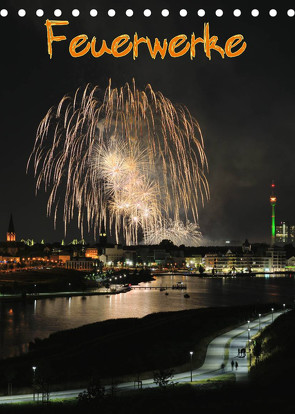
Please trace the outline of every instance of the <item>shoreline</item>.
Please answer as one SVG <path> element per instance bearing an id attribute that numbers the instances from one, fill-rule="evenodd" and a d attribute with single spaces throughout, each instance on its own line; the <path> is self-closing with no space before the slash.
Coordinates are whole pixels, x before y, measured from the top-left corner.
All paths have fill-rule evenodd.
<path id="1" fill-rule="evenodd" d="M 284 277 L 292 275 L 293 277 L 295 274 L 295 272 L 291 271 L 264 272 L 243 273 L 229 274 L 221 274 L 201 273 L 203 274 L 183 271 L 175 271 L 173 272 L 154 272 L 150 274 L 157 277 L 160 276 L 188 276 L 202 278 L 213 278 L 218 279 L 226 277 L 232 278 L 241 277 L 251 278 L 256 277 L 266 277 L 267 274 L 269 278 L 270 277 Z"/>
<path id="2" fill-rule="evenodd" d="M 0 301 L 20 300 L 25 301 L 30 300 L 34 300 L 52 298 L 67 297 L 65 298 L 76 297 L 81 296 L 86 298 L 88 296 L 111 295 L 119 294 L 122 293 L 126 293 L 132 289 L 128 287 L 123 287 L 118 289 L 113 290 L 97 291 L 84 291 L 62 292 L 55 292 L 49 293 L 51 292 L 29 293 L 25 295 L 20 293 L 18 294 L 14 294 L 0 295 Z"/>
<path id="3" fill-rule="evenodd" d="M 201 309 L 154 313 L 141 318 L 134 318 L 112 319 L 85 325 L 75 328 L 56 332 L 43 339 L 36 338 L 30 345 L 30 351 L 17 357 L 0 360 L 0 366 L 3 373 L 3 378 L 0 382 L 1 395 L 5 394 L 6 378 L 12 368 L 14 373 L 14 389 L 21 393 L 27 387 L 31 385 L 31 367 L 35 365 L 56 390 L 87 386 L 90 377 L 98 375 L 103 382 L 108 381 L 112 378 L 123 380 L 134 380 L 139 374 L 142 379 L 151 376 L 156 369 L 174 367 L 176 373 L 189 369 L 189 362 L 186 356 L 189 350 L 195 350 L 194 369 L 203 363 L 208 343 L 217 336 L 247 320 L 256 319 L 259 312 L 263 314 L 269 312 L 269 304 L 253 305 L 218 308 L 218 313 L 221 317 L 216 320 L 216 307 Z M 149 340 L 151 333 L 156 334 L 158 339 L 157 344 Z M 129 348 L 136 339 L 138 343 L 138 350 Z M 86 352 L 92 365 L 85 364 L 85 352 Z M 74 356 L 76 363 L 71 364 Z M 181 331 L 184 335 L 178 336 Z"/>

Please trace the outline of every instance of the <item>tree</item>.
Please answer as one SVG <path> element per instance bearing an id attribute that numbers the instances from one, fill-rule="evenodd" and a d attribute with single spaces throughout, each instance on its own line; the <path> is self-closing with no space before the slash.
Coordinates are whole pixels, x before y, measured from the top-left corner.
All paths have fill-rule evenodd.
<path id="1" fill-rule="evenodd" d="M 174 371 L 173 369 L 169 369 L 165 370 L 163 369 L 158 370 L 160 371 L 154 372 L 154 383 L 156 383 L 160 388 L 164 388 L 168 386 L 169 385 L 174 385 L 174 383 L 172 380 L 172 379 L 174 375 Z"/>
<path id="2" fill-rule="evenodd" d="M 78 394 L 78 402 L 81 403 L 100 402 L 105 396 L 105 387 L 101 385 L 99 381 L 95 382 L 91 381 L 86 390 Z"/>
<path id="3" fill-rule="evenodd" d="M 175 246 L 172 241 L 167 239 L 163 239 L 159 244 L 159 246 L 167 250 L 175 248 Z"/>
<path id="4" fill-rule="evenodd" d="M 257 362 L 258 362 L 262 353 L 262 348 L 261 341 L 256 340 L 256 342 L 253 348 L 253 354 L 255 357 Z"/>

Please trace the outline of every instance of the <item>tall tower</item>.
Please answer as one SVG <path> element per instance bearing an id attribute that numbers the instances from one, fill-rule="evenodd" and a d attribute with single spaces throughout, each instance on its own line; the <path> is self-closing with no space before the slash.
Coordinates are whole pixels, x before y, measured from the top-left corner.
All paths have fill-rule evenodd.
<path id="1" fill-rule="evenodd" d="M 275 186 L 274 181 L 272 181 L 271 188 L 272 190 L 270 198 L 270 203 L 272 208 L 271 225 L 271 245 L 273 246 L 275 242 L 275 208 L 277 199 L 274 193 Z"/>
<path id="2" fill-rule="evenodd" d="M 8 229 L 7 236 L 7 242 L 15 242 L 16 240 L 16 238 L 14 226 L 12 215 L 11 213 Z"/>
<path id="3" fill-rule="evenodd" d="M 99 243 L 103 246 L 105 246 L 107 243 L 107 236 L 105 227 L 104 220 L 102 222 L 100 231 L 99 236 Z"/>

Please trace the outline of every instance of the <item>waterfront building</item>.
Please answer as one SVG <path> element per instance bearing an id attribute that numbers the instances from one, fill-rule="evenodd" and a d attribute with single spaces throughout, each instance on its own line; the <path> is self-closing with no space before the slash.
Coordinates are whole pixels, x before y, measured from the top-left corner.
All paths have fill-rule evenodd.
<path id="1" fill-rule="evenodd" d="M 279 248 L 280 247 L 270 247 L 266 252 L 266 257 L 270 257 L 270 265 L 269 270 L 273 272 L 279 271 L 283 271 L 285 270 L 286 262 L 286 254 L 284 250 Z"/>
<path id="2" fill-rule="evenodd" d="M 154 249 L 154 263 L 157 265 L 162 266 L 166 266 L 167 262 L 171 257 L 170 253 L 166 251 L 167 250 L 160 248 L 162 249 Z"/>
<path id="3" fill-rule="evenodd" d="M 293 256 L 291 257 L 286 260 L 286 270 L 295 271 L 295 256 Z"/>
<path id="4" fill-rule="evenodd" d="M 20 263 L 20 257 L 18 256 L 0 256 L 0 263 L 3 264 L 16 263 Z"/>
<path id="5" fill-rule="evenodd" d="M 85 250 L 85 257 L 87 258 L 98 259 L 99 257 L 98 252 L 98 248 L 94 247 L 87 247 Z"/>
<path id="6" fill-rule="evenodd" d="M 0 271 L 15 271 L 18 267 L 20 264 L 20 257 L 14 256 L 0 256 Z"/>
<path id="7" fill-rule="evenodd" d="M 136 250 L 134 247 L 128 246 L 129 247 L 124 247 L 123 253 L 124 261 L 124 265 L 132 267 L 133 266 L 138 265 L 136 254 Z"/>
<path id="8" fill-rule="evenodd" d="M 200 264 L 201 266 L 203 261 L 201 255 L 195 255 L 191 257 L 185 257 L 185 266 L 189 268 L 199 268 Z"/>
<path id="9" fill-rule="evenodd" d="M 286 257 L 285 253 L 282 249 L 271 247 L 265 251 L 263 255 L 251 252 L 243 253 L 243 251 L 238 250 L 236 253 L 229 250 L 224 254 L 221 253 L 205 254 L 204 261 L 205 267 L 207 272 L 230 274 L 257 272 L 276 272 L 285 270 L 286 262 Z"/>
<path id="10" fill-rule="evenodd" d="M 68 269 L 76 270 L 81 271 L 92 271 L 98 268 L 98 262 L 99 261 L 90 259 L 82 258 L 74 258 L 76 259 L 69 260 L 65 263 L 65 267 Z"/>
<path id="11" fill-rule="evenodd" d="M 124 261 L 124 251 L 121 245 L 113 245 L 115 246 L 111 246 L 105 247 L 104 246 L 103 251 L 99 258 L 104 264 L 104 265 L 111 266 L 117 265 L 119 261 L 122 265 Z"/>
<path id="12" fill-rule="evenodd" d="M 50 259 L 51 261 L 64 264 L 71 260 L 71 255 L 68 253 L 64 252 L 62 253 L 57 253 L 50 255 Z"/>

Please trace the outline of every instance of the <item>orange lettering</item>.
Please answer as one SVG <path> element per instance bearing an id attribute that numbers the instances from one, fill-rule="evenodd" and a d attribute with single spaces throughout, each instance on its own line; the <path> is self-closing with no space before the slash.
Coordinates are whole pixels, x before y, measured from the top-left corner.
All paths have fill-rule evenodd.
<path id="1" fill-rule="evenodd" d="M 146 39 L 142 37 L 138 39 L 138 37 L 137 33 L 134 34 L 133 51 L 133 59 L 135 60 L 138 56 L 138 45 L 141 43 L 147 43 L 147 41 Z"/>
<path id="2" fill-rule="evenodd" d="M 48 53 L 50 56 L 50 60 L 52 57 L 52 45 L 53 41 L 61 41 L 66 40 L 66 36 L 54 36 L 53 33 L 52 26 L 57 25 L 68 25 L 69 23 L 69 21 L 64 21 L 48 20 L 47 18 L 45 25 L 47 29 L 47 37 L 48 49 Z"/>
<path id="3" fill-rule="evenodd" d="M 177 58 L 175 57 L 180 57 L 186 54 L 189 49 L 190 45 L 190 44 L 188 41 L 185 46 L 181 51 L 177 52 L 175 52 L 175 49 L 183 44 L 187 38 L 187 36 L 183 34 L 181 35 L 180 35 L 173 37 L 169 43 L 169 53 L 171 56 L 172 57 Z"/>
<path id="4" fill-rule="evenodd" d="M 127 43 L 130 38 L 129 35 L 125 35 L 127 34 L 116 37 L 113 41 L 111 47 L 111 49 L 113 56 L 118 58 L 121 57 L 125 56 L 131 51 L 132 47 L 132 42 L 130 42 L 127 48 L 121 52 L 118 52 L 118 48 L 122 47 L 125 43 Z"/>
<path id="5" fill-rule="evenodd" d="M 69 51 L 72 57 L 76 57 L 75 58 L 83 56 L 89 51 L 90 47 L 90 42 L 87 42 L 87 44 L 84 49 L 83 48 L 80 52 L 76 52 L 76 49 L 86 42 L 88 38 L 88 36 L 86 35 L 81 35 L 74 37 L 71 41 L 69 47 Z"/>
<path id="6" fill-rule="evenodd" d="M 93 37 L 91 43 L 91 52 L 93 56 L 93 57 L 97 58 L 102 56 L 104 53 L 111 54 L 112 54 L 112 51 L 108 48 L 105 40 L 102 41 L 102 45 L 100 50 L 97 53 L 95 49 L 96 41 L 96 37 Z"/>
<path id="7" fill-rule="evenodd" d="M 148 47 L 150 54 L 153 59 L 155 59 L 158 52 L 160 54 L 162 59 L 164 59 L 167 51 L 168 44 L 167 39 L 164 39 L 163 44 L 163 46 L 161 46 L 161 45 L 158 38 L 155 38 L 154 49 L 152 48 L 150 40 L 147 36 L 146 38 Z"/>
<path id="8" fill-rule="evenodd" d="M 216 36 L 212 36 L 210 39 L 209 28 L 209 23 L 206 23 L 204 26 L 204 50 L 206 54 L 210 61 L 211 59 L 211 49 L 215 50 L 220 53 L 223 59 L 225 53 L 223 49 L 217 45 L 216 44 L 218 40 L 218 37 Z"/>
<path id="9" fill-rule="evenodd" d="M 247 42 L 243 42 L 242 46 L 235 52 L 231 52 L 233 51 L 231 49 L 239 44 L 245 38 L 241 35 L 237 35 L 230 37 L 227 41 L 225 47 L 225 52 L 228 57 L 236 57 L 242 54 L 245 50 L 247 46 Z"/>
<path id="10" fill-rule="evenodd" d="M 194 58 L 196 53 L 195 52 L 195 48 L 196 44 L 201 43 L 205 44 L 204 43 L 204 39 L 200 37 L 199 36 L 196 40 L 195 37 L 195 33 L 192 33 L 191 40 L 191 49 L 190 56 L 192 60 Z"/>

